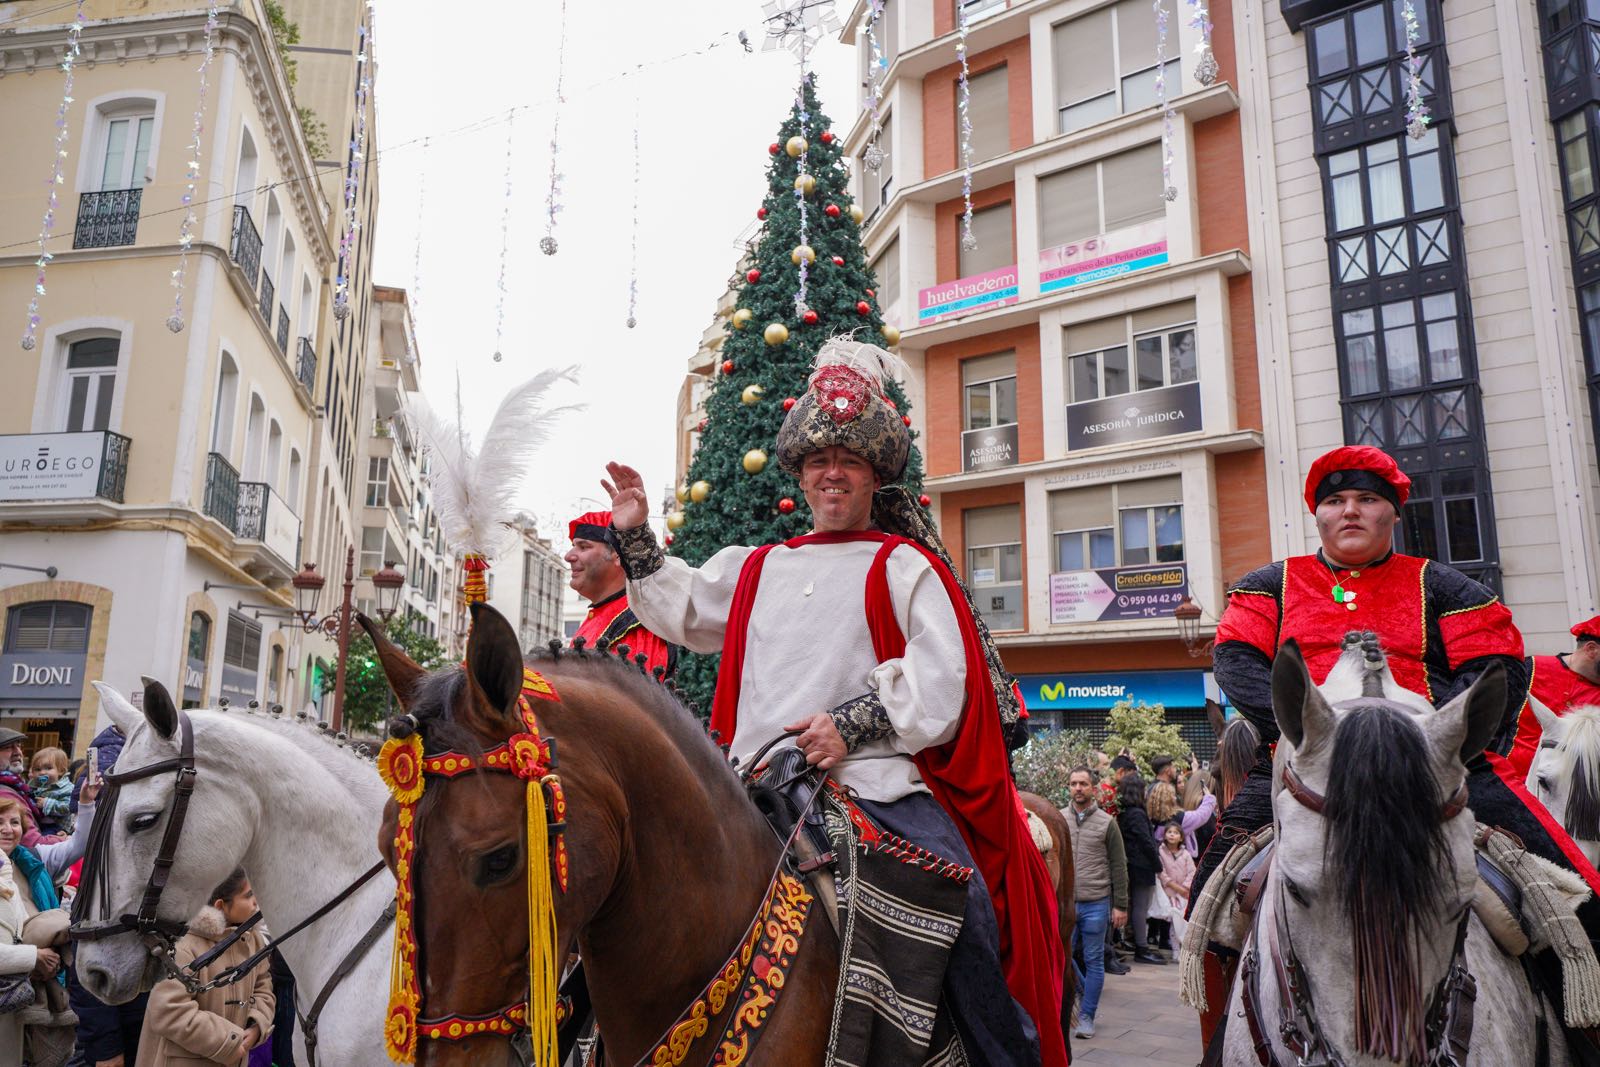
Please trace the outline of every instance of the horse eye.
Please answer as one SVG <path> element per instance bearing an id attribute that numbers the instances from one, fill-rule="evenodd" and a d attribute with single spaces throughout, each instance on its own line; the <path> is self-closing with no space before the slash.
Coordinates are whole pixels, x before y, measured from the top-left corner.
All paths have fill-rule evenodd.
<path id="1" fill-rule="evenodd" d="M 1283 879 L 1285 888 L 1288 893 L 1297 903 L 1303 907 L 1308 907 L 1307 901 L 1300 887 L 1293 881 L 1287 877 Z"/>
<path id="2" fill-rule="evenodd" d="M 142 832 L 155 826 L 160 817 L 159 813 L 145 813 L 130 817 L 127 824 L 129 832 L 134 833 Z"/>
<path id="3" fill-rule="evenodd" d="M 1552 789 L 1550 778 L 1544 775 L 1541 775 L 1538 780 L 1539 786 L 1543 789 L 1549 791 Z"/>
<path id="4" fill-rule="evenodd" d="M 477 881 L 479 885 L 489 885 L 503 880 L 514 871 L 518 858 L 518 848 L 514 845 L 506 845 L 483 856 L 480 860 Z"/>

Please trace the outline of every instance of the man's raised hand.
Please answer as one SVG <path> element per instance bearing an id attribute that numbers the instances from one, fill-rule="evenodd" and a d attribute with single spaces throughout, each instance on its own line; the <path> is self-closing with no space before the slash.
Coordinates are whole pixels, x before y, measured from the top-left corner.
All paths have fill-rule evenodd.
<path id="1" fill-rule="evenodd" d="M 649 509 L 642 478 L 635 469 L 612 461 L 607 464 L 609 479 L 602 479 L 601 485 L 611 497 L 612 523 L 619 530 L 632 529 L 642 525 L 648 520 Z"/>

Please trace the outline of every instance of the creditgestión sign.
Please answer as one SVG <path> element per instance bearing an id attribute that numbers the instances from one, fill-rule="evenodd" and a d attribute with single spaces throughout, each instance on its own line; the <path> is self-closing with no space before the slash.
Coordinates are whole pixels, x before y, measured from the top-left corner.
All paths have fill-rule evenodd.
<path id="1" fill-rule="evenodd" d="M 102 432 L 77 432 L 71 433 L 0 435 L 0 501 L 49 500 L 96 497 L 100 481 L 100 469 L 106 435 Z"/>
<path id="2" fill-rule="evenodd" d="M 1186 564 L 1174 563 L 1153 567 L 1121 568 L 1057 572 L 1049 576 L 1050 622 L 1056 624 L 1171 618 L 1172 612 L 1188 593 Z"/>
<path id="3" fill-rule="evenodd" d="M 1070 404 L 1066 407 L 1068 451 L 1072 451 L 1152 439 L 1200 430 L 1202 426 L 1200 389 L 1198 381 Z"/>
<path id="4" fill-rule="evenodd" d="M 963 471 L 981 471 L 1010 466 L 1017 464 L 1018 426 L 1013 423 L 1001 426 L 967 431 L 962 434 Z"/>
<path id="5" fill-rule="evenodd" d="M 1024 701 L 1030 711 L 1108 709 L 1120 701 L 1162 705 L 1169 708 L 1203 708 L 1207 693 L 1204 670 L 1189 670 L 1128 671 L 1088 673 L 1022 675 L 1018 679 Z"/>

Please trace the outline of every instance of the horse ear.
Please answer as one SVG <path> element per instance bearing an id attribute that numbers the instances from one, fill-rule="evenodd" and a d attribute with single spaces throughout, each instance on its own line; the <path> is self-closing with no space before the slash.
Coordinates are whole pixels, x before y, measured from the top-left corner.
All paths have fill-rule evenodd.
<path id="1" fill-rule="evenodd" d="M 1283 643 L 1274 659 L 1272 669 L 1272 697 L 1274 714 L 1283 736 L 1298 750 L 1304 748 L 1308 732 L 1314 737 L 1330 737 L 1333 724 L 1332 711 L 1314 683 L 1296 641 L 1291 638 Z"/>
<path id="2" fill-rule="evenodd" d="M 1508 687 L 1505 669 L 1498 663 L 1491 663 L 1461 698 L 1465 700 L 1465 735 L 1459 747 L 1459 755 L 1463 764 L 1481 754 L 1504 722 Z"/>
<path id="3" fill-rule="evenodd" d="M 1544 735 L 1552 737 L 1560 737 L 1564 732 L 1563 725 L 1560 717 L 1530 693 L 1528 699 L 1529 706 L 1535 715 Z"/>
<path id="4" fill-rule="evenodd" d="M 1205 702 L 1207 717 L 1215 738 L 1220 740 L 1226 728 L 1226 716 L 1224 710 L 1218 702 L 1208 697 Z"/>
<path id="5" fill-rule="evenodd" d="M 169 693 L 159 681 L 144 676 L 144 688 L 142 708 L 145 719 L 161 737 L 169 739 L 174 736 L 178 723 L 177 709 Z"/>
<path id="6" fill-rule="evenodd" d="M 472 621 L 466 656 L 467 673 L 476 688 L 496 713 L 504 715 L 514 708 L 523 686 L 524 664 L 516 633 L 502 614 L 485 603 L 476 602 L 471 605 Z"/>
<path id="7" fill-rule="evenodd" d="M 100 695 L 100 707 L 124 737 L 130 736 L 140 719 L 140 712 L 118 690 L 101 681 L 95 681 L 91 683 Z"/>
<path id="8" fill-rule="evenodd" d="M 402 707 L 408 709 L 418 683 L 427 673 L 402 650 L 391 642 L 381 626 L 363 614 L 358 612 L 355 618 L 373 642 L 376 653 L 389 685 Z"/>

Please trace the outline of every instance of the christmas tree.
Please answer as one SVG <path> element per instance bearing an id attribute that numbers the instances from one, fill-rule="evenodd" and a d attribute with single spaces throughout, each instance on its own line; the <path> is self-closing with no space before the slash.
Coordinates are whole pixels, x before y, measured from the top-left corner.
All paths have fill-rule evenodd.
<path id="1" fill-rule="evenodd" d="M 850 197 L 843 143 L 818 105 L 813 77 L 807 75 L 796 102 L 771 147 L 767 194 L 757 214 L 765 222 L 751 253 L 751 263 L 728 326 L 729 333 L 707 402 L 707 415 L 686 484 L 678 489 L 681 512 L 669 519 L 671 552 L 698 566 L 725 546 L 771 544 L 809 531 L 810 512 L 794 478 L 776 465 L 775 441 L 787 409 L 784 402 L 803 393 L 819 347 L 831 337 L 847 333 L 887 348 L 898 342 L 898 331 L 883 322 L 876 295 L 877 283 L 867 263 L 860 237 L 861 212 Z M 708 715 L 719 656 L 684 655 L 677 672 L 677 685 Z M 921 492 L 922 463 L 908 404 L 899 384 L 890 382 L 887 393 L 912 428 L 912 452 L 902 482 L 914 495 Z M 806 265 L 802 299 L 801 262 Z"/>

